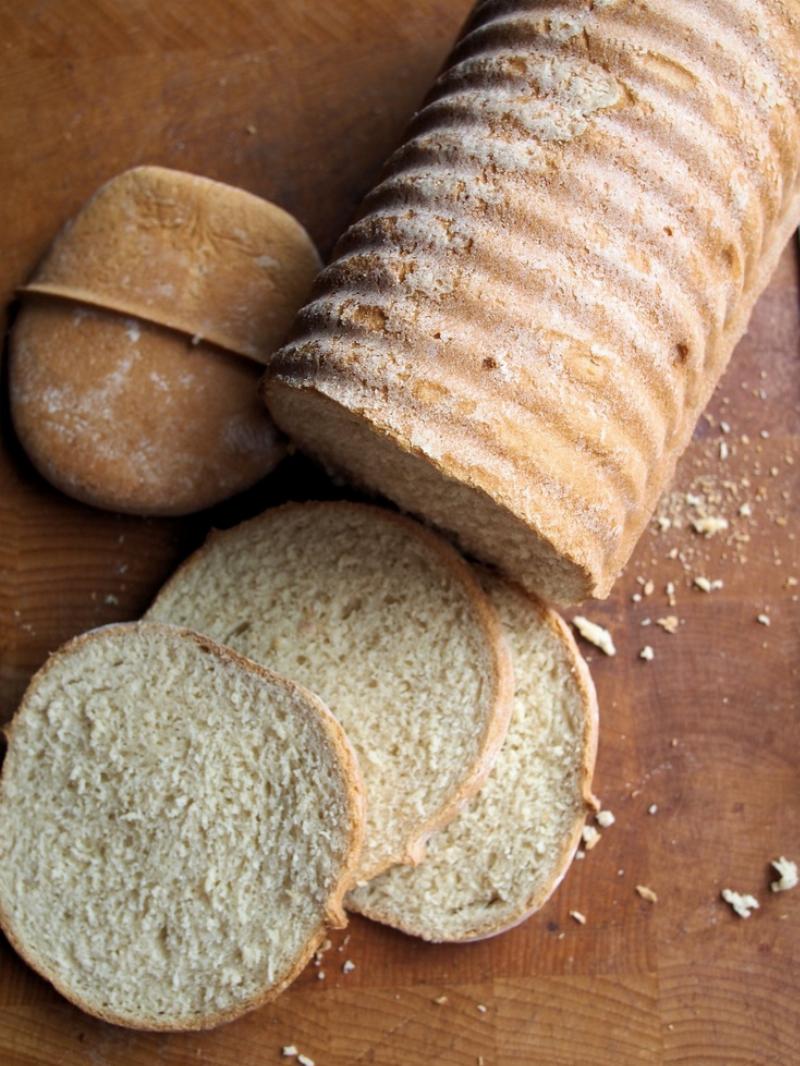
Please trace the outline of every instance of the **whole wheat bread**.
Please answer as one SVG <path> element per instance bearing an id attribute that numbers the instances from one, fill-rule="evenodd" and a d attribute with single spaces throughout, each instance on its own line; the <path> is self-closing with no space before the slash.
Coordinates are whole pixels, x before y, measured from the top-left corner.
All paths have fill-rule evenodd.
<path id="1" fill-rule="evenodd" d="M 448 544 L 413 521 L 379 508 L 339 502 L 290 505 L 274 509 L 229 531 L 216 534 L 167 582 L 146 617 L 191 626 L 317 691 L 338 717 L 357 753 L 366 791 L 367 829 L 358 875 L 363 881 L 396 863 L 419 861 L 427 835 L 453 817 L 463 800 L 479 788 L 504 737 L 511 709 L 510 663 L 499 619 L 469 567 Z"/>
<path id="2" fill-rule="evenodd" d="M 298 973 L 322 939 L 326 923 L 343 926 L 342 896 L 350 885 L 363 831 L 363 804 L 355 757 L 338 723 L 315 695 L 203 637 L 174 627 L 143 623 L 108 627 L 77 638 L 56 653 L 34 677 L 8 731 L 8 749 L 0 780 L 0 922 L 13 947 L 61 992 L 86 1011 L 117 1024 L 150 1029 L 197 1029 L 228 1021 L 276 995 Z"/>
<path id="3" fill-rule="evenodd" d="M 425 862 L 415 869 L 396 867 L 348 895 L 347 908 L 431 941 L 460 941 L 493 936 L 520 922 L 543 905 L 565 874 L 576 848 L 588 809 L 592 808 L 591 780 L 597 743 L 597 708 L 594 688 L 587 668 L 565 624 L 557 614 L 512 584 L 484 571 L 481 580 L 498 611 L 511 646 L 516 688 L 512 719 L 506 739 L 488 781 L 453 822 L 430 840 Z"/>

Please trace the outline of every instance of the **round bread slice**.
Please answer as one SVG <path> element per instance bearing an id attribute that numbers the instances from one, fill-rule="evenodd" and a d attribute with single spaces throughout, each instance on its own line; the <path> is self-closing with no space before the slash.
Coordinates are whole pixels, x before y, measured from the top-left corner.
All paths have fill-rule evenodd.
<path id="1" fill-rule="evenodd" d="M 516 687 L 513 715 L 506 740 L 487 783 L 450 825 L 430 840 L 426 861 L 415 869 L 398 866 L 348 895 L 347 908 L 430 941 L 464 941 L 494 936 L 518 924 L 543 905 L 561 881 L 573 857 L 588 810 L 596 806 L 590 790 L 597 743 L 597 701 L 589 671 L 561 617 L 525 592 L 488 572 L 481 572 L 482 583 L 498 610 L 511 647 Z"/>
<path id="2" fill-rule="evenodd" d="M 201 1029 L 230 1020 L 272 998 L 297 975 L 323 938 L 325 924 L 343 925 L 342 896 L 350 885 L 363 831 L 362 795 L 355 758 L 339 725 L 317 696 L 197 634 L 168 626 L 142 623 L 107 627 L 75 639 L 49 659 L 33 679 L 7 733 L 9 746 L 0 780 L 0 923 L 13 946 L 36 970 L 79 1007 L 112 1023 L 146 1029 Z"/>
<path id="3" fill-rule="evenodd" d="M 485 779 L 505 734 L 511 710 L 512 684 L 510 662 L 499 620 L 470 567 L 445 541 L 410 519 L 376 507 L 342 502 L 285 505 L 210 539 L 163 588 L 146 617 L 193 627 L 319 692 L 343 726 L 359 758 L 367 805 L 366 836 L 357 876 L 364 881 L 395 864 L 420 861 L 428 834 L 447 823 Z"/>

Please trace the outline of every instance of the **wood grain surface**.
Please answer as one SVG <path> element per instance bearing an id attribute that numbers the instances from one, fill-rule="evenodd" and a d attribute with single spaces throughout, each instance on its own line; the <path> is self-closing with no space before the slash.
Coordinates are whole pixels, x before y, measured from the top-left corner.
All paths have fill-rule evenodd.
<path id="1" fill-rule="evenodd" d="M 769 861 L 781 854 L 800 861 L 800 738 L 797 721 L 800 556 L 796 536 L 800 418 L 800 298 L 796 249 L 786 253 L 660 511 L 608 602 L 584 605 L 583 613 L 611 628 L 619 651 L 610 659 L 587 647 L 601 702 L 601 737 L 595 789 L 617 818 L 540 914 L 504 937 L 468 946 L 430 946 L 359 919 L 337 936 L 318 973 L 313 966 L 275 1004 L 209 1034 L 162 1035 L 130 1033 L 86 1018 L 29 971 L 4 942 L 0 948 L 0 1063 L 9 1066 L 171 1066 L 198 1062 L 221 1066 L 254 1066 L 281 1061 L 281 1046 L 292 1043 L 319 1065 L 440 1063 L 455 1066 L 800 1063 L 800 892 L 770 893 Z M 0 294 L 13 317 L 13 297 L 58 228 L 103 180 L 134 163 L 161 163 L 228 181 L 275 200 L 297 215 L 326 253 L 430 84 L 467 12 L 470 0 L 395 3 L 388 0 L 1 0 L 0 5 Z M 297 456 L 247 495 L 193 519 L 148 521 L 94 511 L 62 497 L 35 474 L 12 435 L 4 380 L 0 464 L 0 716 L 9 718 L 31 673 L 63 639 L 97 624 L 138 616 L 167 574 L 214 524 L 225 526 L 278 500 L 337 494 L 317 469 Z M 727 886 L 758 895 L 762 908 L 746 921 L 735 917 L 719 896 Z M 702 512 L 726 517 L 730 527 L 708 540 L 689 524 Z M 724 585 L 705 593 L 692 582 L 699 576 Z M 670 614 L 680 621 L 673 635 L 656 623 Z M 659 901 L 642 900 L 635 886 L 652 887 Z M 652 662 L 638 657 L 645 644 L 655 650 Z"/>

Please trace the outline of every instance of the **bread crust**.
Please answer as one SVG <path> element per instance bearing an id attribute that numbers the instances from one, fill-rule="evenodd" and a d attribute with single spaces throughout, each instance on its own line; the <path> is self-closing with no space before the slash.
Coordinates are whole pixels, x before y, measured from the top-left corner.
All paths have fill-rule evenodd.
<path id="1" fill-rule="evenodd" d="M 528 600 L 539 616 L 567 652 L 570 660 L 570 668 L 578 687 L 583 717 L 581 767 L 581 796 L 583 809 L 576 817 L 570 831 L 563 841 L 550 879 L 546 885 L 520 902 L 511 918 L 498 924 L 485 922 L 456 937 L 431 937 L 412 922 L 398 921 L 398 916 L 381 910 L 380 906 L 358 905 L 348 900 L 348 909 L 370 919 L 395 928 L 409 935 L 436 942 L 467 943 L 488 939 L 508 931 L 525 921 L 543 906 L 559 886 L 571 864 L 581 839 L 581 833 L 588 815 L 599 809 L 599 804 L 592 791 L 592 779 L 596 760 L 599 724 L 599 711 L 595 687 L 588 667 L 569 628 L 558 613 L 518 585 L 507 581 L 516 593 Z"/>
<path id="2" fill-rule="evenodd" d="M 319 279 L 290 339 L 268 366 L 263 393 L 274 419 L 299 444 L 407 509 L 454 533 L 465 548 L 531 590 L 563 603 L 606 594 L 632 552 L 790 234 L 800 220 L 800 18 L 794 4 L 757 0 L 749 5 L 583 2 L 555 12 L 551 3 L 512 2 L 480 5 L 446 69 Z M 312 423 L 322 395 L 371 431 L 364 447 L 395 451 L 396 460 L 375 464 L 344 437 Z M 548 570 L 567 569 L 563 592 Z"/>
<path id="3" fill-rule="evenodd" d="M 57 237 L 29 283 L 19 290 L 113 311 L 167 327 L 263 364 L 285 336 L 293 314 L 307 295 L 322 261 L 304 227 L 284 209 L 247 191 L 208 178 L 158 166 L 138 166 L 113 177 L 101 187 Z"/>
<path id="4" fill-rule="evenodd" d="M 144 1015 L 140 1017 L 121 1015 L 103 1008 L 73 992 L 67 983 L 60 980 L 41 958 L 27 948 L 16 935 L 13 918 L 0 903 L 0 927 L 11 945 L 24 961 L 68 1000 L 88 1014 L 118 1026 L 150 1031 L 186 1031 L 210 1029 L 248 1013 L 274 999 L 300 974 L 323 940 L 327 927 L 342 928 L 348 924 L 343 903 L 346 892 L 351 887 L 363 840 L 364 822 L 364 794 L 356 756 L 340 724 L 320 698 L 303 686 L 282 676 L 193 630 L 157 622 L 143 621 L 102 626 L 73 638 L 51 655 L 33 676 L 25 696 L 5 731 L 9 748 L 0 775 L 0 796 L 13 744 L 15 727 L 26 710 L 28 695 L 39 679 L 77 648 L 95 640 L 101 640 L 110 633 L 129 632 L 144 629 L 189 640 L 220 660 L 296 695 L 317 717 L 324 730 L 332 757 L 338 762 L 345 787 L 350 823 L 349 843 L 342 865 L 340 875 L 325 904 L 324 918 L 288 971 L 260 993 L 230 1009 L 187 1019 L 170 1020 Z"/>
<path id="5" fill-rule="evenodd" d="M 450 822 L 468 799 L 479 790 L 494 764 L 509 726 L 513 703 L 513 670 L 511 657 L 499 618 L 468 563 L 438 534 L 405 515 L 378 506 L 347 501 L 312 501 L 301 503 L 290 502 L 264 512 L 237 527 L 266 523 L 290 511 L 337 508 L 346 511 L 370 512 L 377 518 L 394 524 L 425 544 L 465 589 L 477 620 L 484 632 L 491 655 L 491 678 L 492 692 L 491 707 L 480 742 L 478 755 L 466 772 L 461 786 L 438 813 L 420 825 L 384 863 L 359 871 L 359 881 L 369 880 L 393 865 L 402 864 L 415 865 L 424 860 L 426 839 Z M 226 534 L 212 531 L 205 544 L 183 562 L 163 587 L 162 592 L 167 592 L 174 583 L 178 583 L 186 570 L 207 553 L 215 538 Z"/>

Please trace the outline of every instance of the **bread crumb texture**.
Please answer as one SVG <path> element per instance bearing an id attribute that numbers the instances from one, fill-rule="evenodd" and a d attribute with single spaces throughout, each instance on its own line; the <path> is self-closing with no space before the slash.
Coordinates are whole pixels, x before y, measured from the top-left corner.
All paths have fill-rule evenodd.
<path id="1" fill-rule="evenodd" d="M 409 845 L 447 809 L 480 767 L 498 717 L 500 655 L 481 612 L 492 611 L 468 568 L 451 548 L 415 523 L 381 509 L 353 504 L 326 503 L 285 506 L 212 538 L 163 589 L 147 617 L 191 626 L 318 692 L 338 717 L 357 753 L 367 795 L 367 832 L 358 876 L 364 880 L 395 862 L 408 861 Z M 503 639 L 495 615 L 498 643 Z"/>
<path id="2" fill-rule="evenodd" d="M 141 624 L 109 627 L 72 642 L 37 673 L 12 724 L 0 789 L 0 913 L 11 943 L 64 994 L 86 1010 L 118 1023 L 144 1028 L 201 1028 L 235 1016 L 255 1005 L 292 976 L 318 942 L 332 898 L 340 897 L 344 863 L 351 862 L 356 817 L 347 770 L 331 740 L 335 724 L 319 702 L 278 678 L 245 667 L 205 639 L 170 627 Z"/>
<path id="3" fill-rule="evenodd" d="M 594 757 L 595 710 L 590 678 L 568 631 L 556 616 L 517 588 L 485 572 L 482 580 L 497 608 L 511 646 L 516 686 L 512 723 L 494 769 L 482 789 L 451 824 L 429 840 L 427 861 L 415 868 L 397 867 L 350 893 L 347 907 L 426 939 L 456 941 L 492 935 L 512 926 L 543 904 L 561 880 L 580 837 L 587 809 L 587 795 Z"/>

